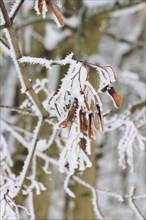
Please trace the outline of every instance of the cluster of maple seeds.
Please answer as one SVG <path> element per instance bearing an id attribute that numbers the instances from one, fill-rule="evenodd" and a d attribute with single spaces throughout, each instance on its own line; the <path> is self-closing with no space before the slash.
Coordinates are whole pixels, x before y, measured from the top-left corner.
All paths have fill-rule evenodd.
<path id="1" fill-rule="evenodd" d="M 87 135 L 89 139 L 90 138 L 94 137 L 94 128 L 98 131 L 103 131 L 104 127 L 103 122 L 103 118 L 101 112 L 101 110 L 99 104 L 96 104 L 96 109 L 93 114 L 93 112 L 89 112 L 85 111 L 82 109 L 79 110 L 79 117 L 80 131 L 83 135 Z M 73 123 L 77 117 L 78 101 L 77 97 L 76 99 L 75 97 L 74 100 L 71 106 L 68 111 L 68 113 L 66 119 L 62 122 L 60 123 L 59 127 L 63 128 L 70 127 L 71 127 Z"/>
<path id="2" fill-rule="evenodd" d="M 96 110 L 93 114 L 93 112 L 89 113 L 82 111 L 81 109 L 79 113 L 80 123 L 80 132 L 84 134 L 84 135 L 87 134 L 89 139 L 92 137 L 94 137 L 94 128 L 98 131 L 103 131 L 104 127 L 103 126 L 103 118 L 101 112 L 100 107 L 97 103 L 96 106 Z"/>
<path id="3" fill-rule="evenodd" d="M 59 127 L 63 128 L 70 127 L 74 121 L 76 117 L 78 106 L 78 100 L 79 99 L 75 98 L 68 112 L 66 119 L 64 121 L 60 123 Z M 89 116 L 89 127 L 88 125 L 86 116 L 87 118 L 87 113 L 80 109 L 79 113 L 80 123 L 80 132 L 83 133 L 87 132 L 88 129 L 89 133 L 88 131 L 90 138 L 91 136 L 91 125 L 92 117 L 93 113 L 90 113 Z"/>
<path id="4" fill-rule="evenodd" d="M 80 131 L 83 135 L 87 135 L 90 140 L 93 136 L 94 138 L 94 132 L 95 128 L 97 131 L 103 131 L 104 129 L 103 117 L 102 114 L 101 109 L 99 103 L 95 104 L 95 111 L 93 112 L 90 111 L 90 112 L 83 110 L 83 108 L 80 109 L 78 115 L 79 113 L 79 119 Z M 77 110 L 79 106 L 78 104 L 78 100 L 79 99 L 75 98 L 74 99 L 68 110 L 67 116 L 65 120 L 59 124 L 59 127 L 64 128 L 71 127 L 73 123 L 77 117 Z M 115 90 L 114 87 L 111 87 L 107 86 L 101 91 L 104 92 L 108 92 L 108 93 L 112 98 L 117 108 L 120 108 L 122 104 L 122 98 L 118 91 Z M 87 107 L 87 100 L 85 103 Z"/>

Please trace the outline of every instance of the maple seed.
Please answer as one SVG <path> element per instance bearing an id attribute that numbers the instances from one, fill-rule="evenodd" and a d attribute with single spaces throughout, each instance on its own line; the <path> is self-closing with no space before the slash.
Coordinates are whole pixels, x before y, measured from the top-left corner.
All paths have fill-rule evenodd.
<path id="1" fill-rule="evenodd" d="M 42 14 L 42 10 L 43 4 L 42 0 L 39 0 L 38 3 L 38 7 L 40 14 Z"/>
<path id="2" fill-rule="evenodd" d="M 61 14 L 60 13 L 51 2 L 50 0 L 48 1 L 49 0 L 45 1 L 47 2 L 48 7 L 52 10 L 59 22 L 62 28 L 63 25 L 64 27 L 64 20 Z"/>
<path id="3" fill-rule="evenodd" d="M 76 114 L 76 111 L 78 107 L 78 99 L 76 98 L 74 98 L 74 101 L 70 108 L 68 112 L 68 114 L 66 118 L 59 126 L 59 127 L 63 128 L 70 127 L 72 124 Z"/>
<path id="4" fill-rule="evenodd" d="M 88 136 L 90 140 L 93 135 L 92 124 L 93 117 L 93 113 L 90 113 L 89 115 L 88 128 Z"/>
<path id="5" fill-rule="evenodd" d="M 99 124 L 99 117 L 98 112 L 95 112 L 94 115 L 94 127 L 95 127 L 98 132 L 100 127 Z"/>
<path id="6" fill-rule="evenodd" d="M 83 133 L 87 131 L 87 126 L 86 117 L 86 113 L 81 110 L 80 110 L 79 114 L 80 118 L 80 132 Z"/>
<path id="7" fill-rule="evenodd" d="M 109 87 L 108 86 L 107 91 L 109 94 L 110 95 L 111 95 L 117 108 L 120 108 L 122 105 L 123 100 L 122 97 L 118 91 L 113 88 L 115 87 Z"/>

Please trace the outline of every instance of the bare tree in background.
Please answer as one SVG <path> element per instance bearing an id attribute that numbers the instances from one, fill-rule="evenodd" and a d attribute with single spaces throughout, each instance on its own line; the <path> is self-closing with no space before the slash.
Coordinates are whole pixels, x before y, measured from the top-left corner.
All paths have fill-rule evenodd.
<path id="1" fill-rule="evenodd" d="M 145 118 L 146 108 L 145 91 L 144 58 L 145 40 L 144 42 L 145 1 L 120 1 L 64 0 L 39 0 L 33 1 L 18 0 L 14 2 L 0 0 L 1 15 L 0 36 L 1 49 L 0 53 L 1 59 L 1 78 L 2 82 L 1 97 L 1 178 L 1 219 L 100 219 L 145 219 L 146 206 L 145 177 L 144 163 L 145 159 Z"/>

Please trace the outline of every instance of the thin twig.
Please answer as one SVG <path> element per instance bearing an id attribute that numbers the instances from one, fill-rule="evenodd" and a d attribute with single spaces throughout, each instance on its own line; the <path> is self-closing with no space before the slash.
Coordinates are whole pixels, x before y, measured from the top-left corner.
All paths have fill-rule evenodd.
<path id="1" fill-rule="evenodd" d="M 10 17 L 12 24 L 19 10 L 24 2 L 24 0 L 21 0 L 19 4 L 13 14 L 11 18 Z"/>
<path id="2" fill-rule="evenodd" d="M 17 132 L 16 131 L 12 126 L 5 121 L 6 120 L 1 119 L 0 121 L 0 125 L 2 126 L 14 136 L 12 137 L 15 137 L 17 141 L 19 141 L 23 146 L 27 147 L 28 146 L 28 142 L 26 141 L 25 140 L 21 135 Z"/>
<path id="3" fill-rule="evenodd" d="M 36 127 L 34 132 L 34 136 L 30 144 L 29 153 L 25 161 L 22 172 L 21 172 L 19 180 L 17 189 L 13 197 L 14 198 L 20 193 L 23 187 L 24 182 L 27 176 L 29 169 L 31 165 L 34 154 L 36 149 L 38 138 L 42 124 L 43 120 L 42 118 L 39 118 L 39 120 Z"/>
<path id="4" fill-rule="evenodd" d="M 29 26 L 41 23 L 54 23 L 54 21 L 49 18 L 46 18 L 45 20 L 41 18 L 31 17 L 33 18 L 25 20 L 22 24 L 21 22 L 21 25 L 16 25 L 15 28 L 16 31 L 20 30 L 28 26 Z"/>
<path id="5" fill-rule="evenodd" d="M 146 106 L 146 100 L 142 101 L 131 106 L 132 107 L 128 110 L 132 113 L 135 113 L 136 111 L 141 109 L 142 108 Z"/>
<path id="6" fill-rule="evenodd" d="M 0 108 L 5 109 L 11 110 L 11 111 L 23 114 L 27 115 L 36 116 L 30 109 L 24 109 L 17 107 L 14 106 L 0 105 Z"/>
<path id="7" fill-rule="evenodd" d="M 11 49 L 10 48 L 6 42 L 1 38 L 0 37 L 0 41 L 7 49 Z"/>
<path id="8" fill-rule="evenodd" d="M 117 41 L 128 44 L 134 47 L 134 48 L 138 47 L 139 48 L 143 48 L 145 46 L 144 42 L 141 41 L 133 42 L 119 36 L 109 32 L 103 32 L 103 34 L 108 36 L 112 38 Z"/>
<path id="9" fill-rule="evenodd" d="M 7 25 L 5 23 L 4 25 L 0 25 L 0 30 L 7 28 Z"/>
<path id="10" fill-rule="evenodd" d="M 25 133 L 23 134 L 27 135 L 32 138 L 33 134 L 25 129 L 24 129 L 13 124 L 2 118 L 0 119 L 0 123 L 1 121 L 5 123 L 6 126 L 5 126 L 9 132 L 10 131 L 12 134 L 13 130 L 16 135 L 13 136 L 15 137 L 17 141 L 21 143 L 19 139 L 20 138 L 16 138 L 17 133 L 19 137 L 23 140 L 25 141 L 25 140 L 21 135 L 19 136 L 19 133 Z M 28 144 L 27 141 L 26 143 Z"/>
<path id="11" fill-rule="evenodd" d="M 24 0 L 21 0 L 14 12 L 10 18 L 11 23 L 13 23 L 14 20 L 19 10 L 24 2 Z M 6 21 L 5 24 L 0 25 L 0 30 L 4 29 L 9 27 L 9 25 Z"/>
<path id="12" fill-rule="evenodd" d="M 135 187 L 132 186 L 130 192 L 131 190 L 130 195 L 129 202 L 131 207 L 135 213 L 139 220 L 145 220 L 144 216 L 142 214 L 139 209 L 136 205 L 134 201 L 133 197 L 135 193 L 135 189 L 136 191 Z"/>
<path id="13" fill-rule="evenodd" d="M 146 2 L 145 1 L 145 0 L 140 1 L 136 1 L 132 0 L 133 1 L 129 0 L 126 0 L 128 1 L 115 1 L 115 3 L 113 5 L 109 4 L 105 5 L 107 6 L 104 5 L 100 7 L 96 7 L 91 10 L 90 8 L 87 8 L 87 12 L 88 12 L 88 10 L 91 15 L 96 14 L 100 15 L 101 16 L 109 16 L 109 14 L 120 10 L 126 9 L 139 5 Z"/>

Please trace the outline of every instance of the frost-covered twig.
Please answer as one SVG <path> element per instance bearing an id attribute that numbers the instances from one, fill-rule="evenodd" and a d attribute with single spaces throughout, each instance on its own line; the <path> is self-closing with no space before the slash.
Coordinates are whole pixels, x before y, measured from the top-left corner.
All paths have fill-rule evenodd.
<path id="1" fill-rule="evenodd" d="M 25 63 L 34 64 L 38 64 L 47 68 L 50 69 L 53 67 L 51 66 L 58 65 L 65 65 L 70 63 L 73 55 L 73 53 L 69 54 L 71 55 L 66 56 L 66 58 L 61 60 L 48 60 L 44 58 L 40 58 L 25 56 L 21 57 L 19 60 L 20 63 Z"/>
<path id="2" fill-rule="evenodd" d="M 69 181 L 72 175 L 69 174 L 71 173 L 68 173 L 64 182 L 64 188 L 66 192 L 70 197 L 75 198 L 75 194 L 69 189 L 68 184 L 69 186 Z"/>
<path id="3" fill-rule="evenodd" d="M 4 45 L 2 46 L 5 46 L 9 51 L 10 48 L 6 42 L 1 38 L 0 39 L 0 43 Z"/>
<path id="4" fill-rule="evenodd" d="M 121 37 L 117 35 L 113 34 L 109 32 L 103 32 L 104 35 L 105 33 L 105 35 L 110 37 L 114 39 L 112 40 L 115 40 L 119 42 L 125 43 L 135 48 L 137 47 L 138 48 L 144 48 L 142 47 L 146 46 L 143 41 L 138 41 L 134 42 Z"/>
<path id="5" fill-rule="evenodd" d="M 18 1 L 16 1 L 10 13 L 11 20 L 12 24 L 19 10 L 24 2 L 24 0 L 20 0 L 20 2 Z"/>
<path id="6" fill-rule="evenodd" d="M 34 206 L 33 196 L 33 192 L 30 192 L 28 196 L 28 200 L 29 208 L 31 219 L 35 219 L 35 215 Z"/>
<path id="7" fill-rule="evenodd" d="M 124 169 L 128 166 L 127 165 L 130 167 L 130 171 L 133 172 L 134 172 L 134 160 L 133 162 L 134 146 L 135 142 L 137 143 L 137 147 L 142 151 L 145 149 L 145 145 L 144 142 L 145 138 L 141 135 L 133 122 L 129 120 L 128 120 L 124 123 L 125 127 L 125 133 L 123 137 L 120 141 L 118 146 L 119 156 L 119 162 L 122 168 Z"/>
<path id="8" fill-rule="evenodd" d="M 145 220 L 144 216 L 142 214 L 139 209 L 136 205 L 133 198 L 135 191 L 136 190 L 134 186 L 132 186 L 130 190 L 130 195 L 129 202 L 131 207 L 135 213 L 139 220 Z"/>
<path id="9" fill-rule="evenodd" d="M 16 0 L 15 2 L 11 7 L 11 9 L 9 15 L 11 22 L 13 23 L 14 20 L 16 15 L 17 15 L 18 12 L 24 2 L 24 0 Z M 0 26 L 0 29 L 7 28 L 9 26 L 7 22 L 4 23 L 4 22 L 3 18 Z"/>
<path id="10" fill-rule="evenodd" d="M 35 116 L 34 113 L 31 113 L 33 112 L 29 109 L 20 108 L 15 106 L 14 106 L 0 105 L 0 108 L 3 109 L 7 109 L 11 111 L 16 112 L 20 114 L 28 115 Z"/>
<path id="11" fill-rule="evenodd" d="M 105 190 L 100 189 L 96 189 L 98 193 L 106 194 L 107 196 L 112 197 L 116 199 L 121 202 L 123 202 L 125 200 L 124 196 L 118 193 Z"/>
<path id="12" fill-rule="evenodd" d="M 30 147 L 28 149 L 29 152 L 24 164 L 21 174 L 20 174 L 18 183 L 16 192 L 15 193 L 14 197 L 18 195 L 18 194 L 21 190 L 22 188 L 26 177 L 30 166 L 32 161 L 33 157 L 34 154 L 36 149 L 37 141 L 41 126 L 42 126 L 42 120 L 43 122 L 42 118 L 40 118 L 36 127 L 34 131 L 33 139 L 32 140 L 30 144 Z"/>
<path id="13" fill-rule="evenodd" d="M 2 128 L 10 132 L 12 136 L 16 138 L 16 140 L 18 140 L 23 146 L 27 147 L 28 146 L 28 142 L 17 132 L 11 127 L 13 126 L 9 126 L 11 125 L 5 122 L 5 121 L 1 119 L 0 121 L 1 127 Z"/>

